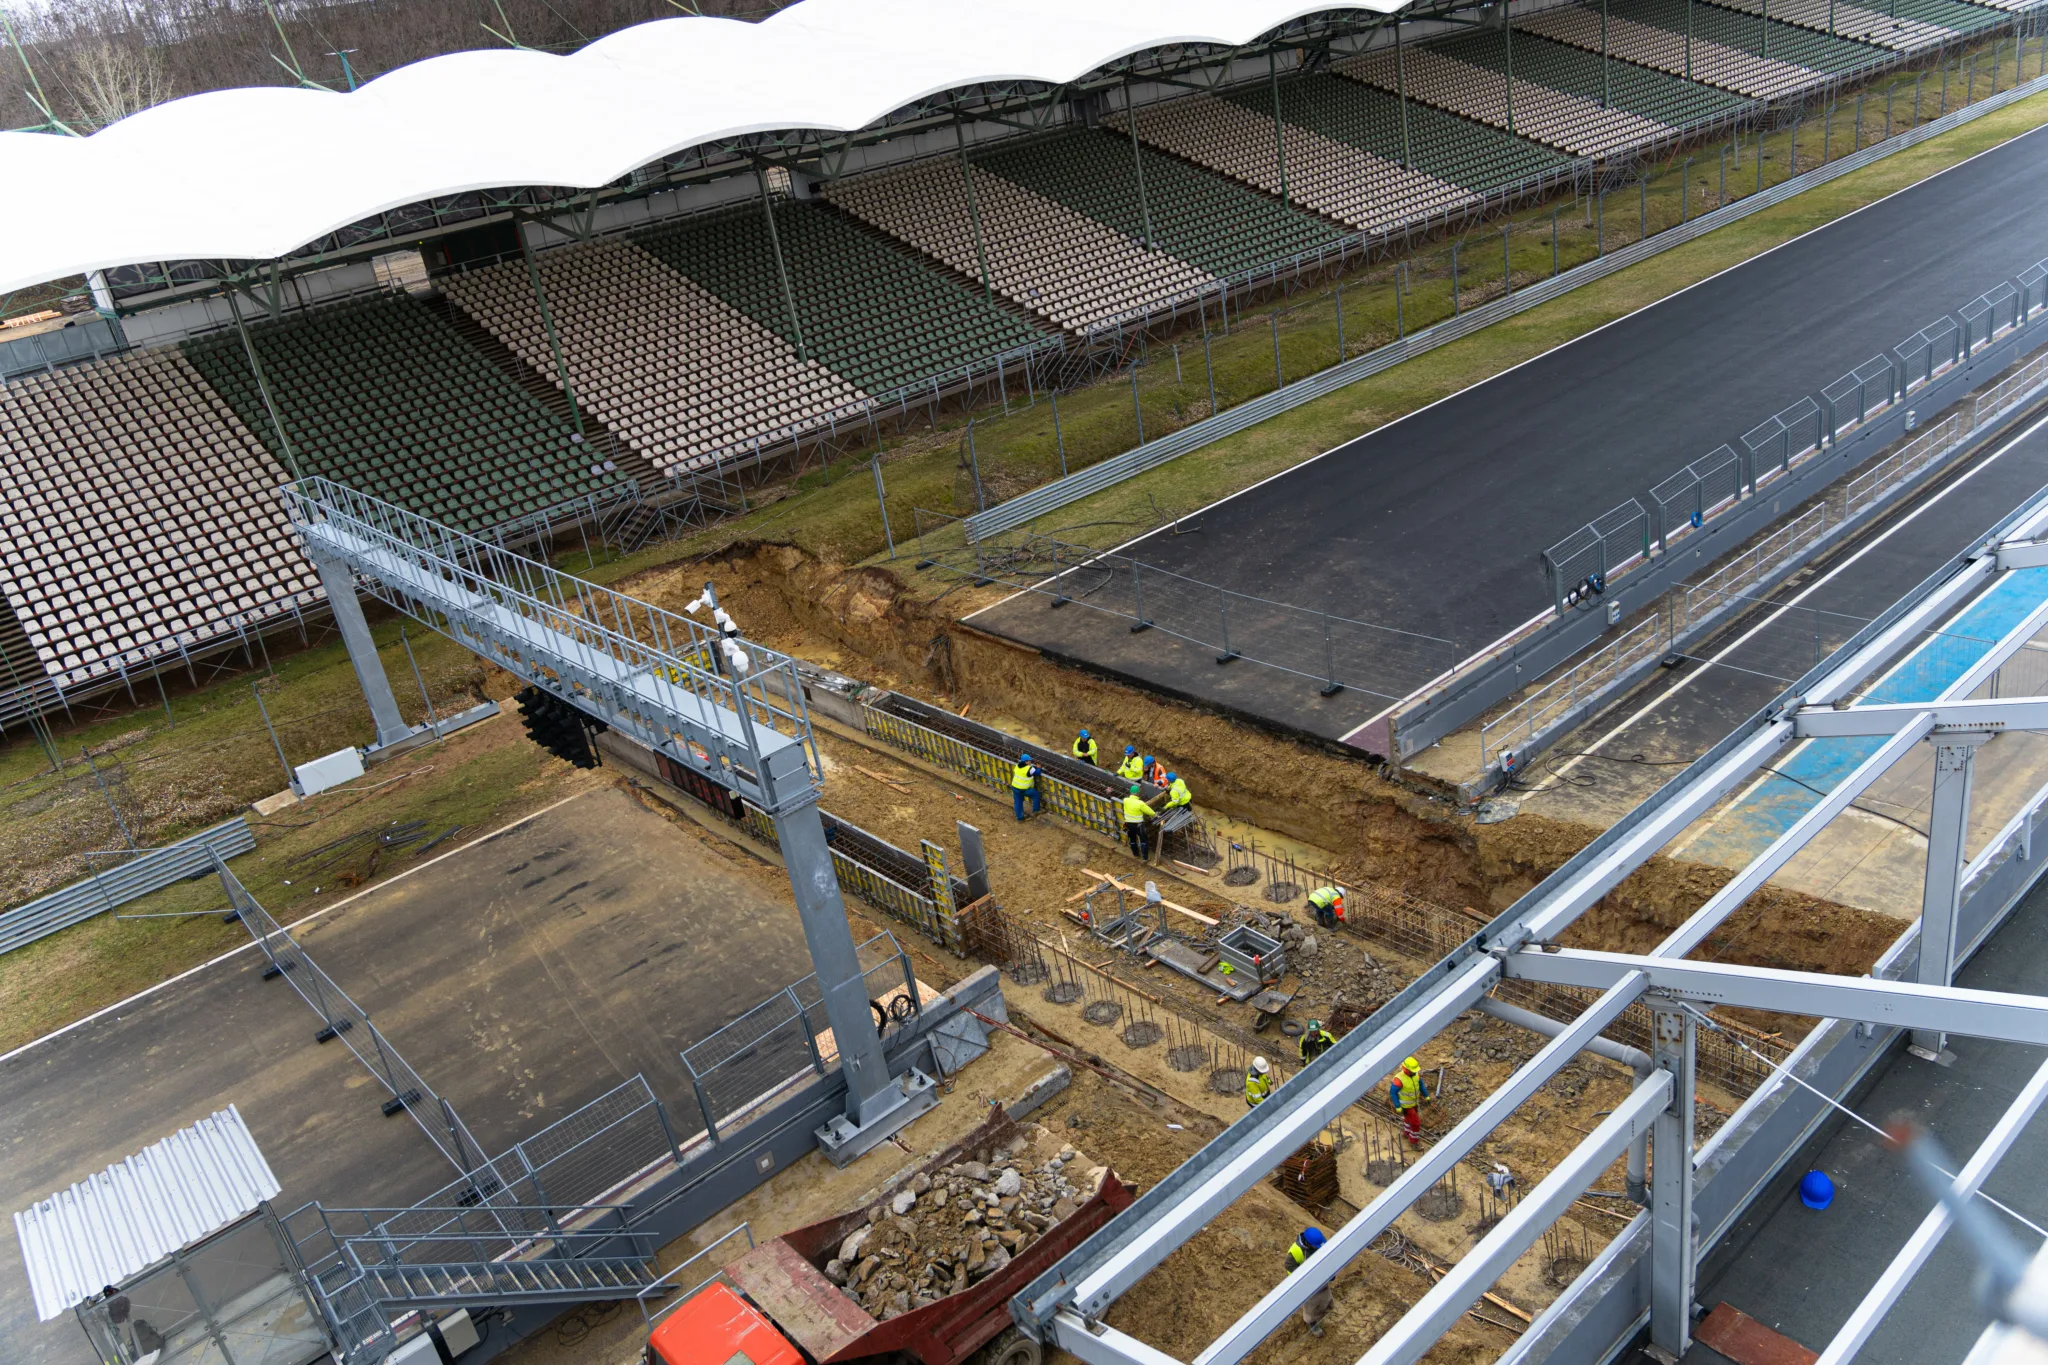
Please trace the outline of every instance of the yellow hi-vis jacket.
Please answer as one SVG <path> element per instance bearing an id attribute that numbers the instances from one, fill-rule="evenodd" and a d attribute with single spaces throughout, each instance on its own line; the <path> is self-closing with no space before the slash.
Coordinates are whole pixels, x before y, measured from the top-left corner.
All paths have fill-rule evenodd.
<path id="1" fill-rule="evenodd" d="M 1122 799 L 1122 819 L 1125 824 L 1141 823 L 1154 815 L 1153 810 L 1141 797 L 1127 793 Z"/>
<path id="2" fill-rule="evenodd" d="M 1305 1066 L 1337 1042 L 1334 1034 L 1325 1028 L 1312 1033 L 1304 1033 L 1298 1042 L 1298 1051 Z"/>
<path id="3" fill-rule="evenodd" d="M 1012 787 L 1019 790 L 1029 790 L 1035 786 L 1035 776 L 1032 766 L 1024 764 L 1015 764 L 1013 768 L 1011 783 Z"/>
<path id="4" fill-rule="evenodd" d="M 1176 777 L 1170 787 L 1165 809 L 1191 805 L 1192 799 L 1191 793 L 1185 781 Z"/>
<path id="5" fill-rule="evenodd" d="M 1342 898 L 1335 886 L 1322 886 L 1311 892 L 1308 898 L 1311 905 L 1323 909 L 1329 909 Z"/>
<path id="6" fill-rule="evenodd" d="M 1398 1107 L 1404 1109 L 1417 1108 L 1428 1095 L 1420 1074 L 1411 1074 L 1404 1070 L 1399 1074 L 1400 1084 Z"/>
<path id="7" fill-rule="evenodd" d="M 1245 1096 L 1248 1106 L 1257 1107 L 1271 1094 L 1272 1082 L 1269 1074 L 1262 1074 L 1248 1068 L 1245 1083 Z"/>
<path id="8" fill-rule="evenodd" d="M 1142 780 L 1144 775 L 1144 767 L 1142 759 L 1138 756 L 1133 755 L 1126 758 L 1116 770 L 1118 777 L 1133 782 Z"/>
<path id="9" fill-rule="evenodd" d="M 1074 757 L 1093 764 L 1097 760 L 1099 753 L 1099 743 L 1091 738 L 1084 741 L 1077 737 L 1072 746 L 1072 753 Z"/>

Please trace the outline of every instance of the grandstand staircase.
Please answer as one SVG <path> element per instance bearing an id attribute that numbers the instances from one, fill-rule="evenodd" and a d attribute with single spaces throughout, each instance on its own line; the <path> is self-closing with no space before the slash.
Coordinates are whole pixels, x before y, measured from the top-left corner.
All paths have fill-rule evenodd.
<path id="1" fill-rule="evenodd" d="M 515 352 L 445 295 L 438 292 L 421 300 L 429 310 L 450 324 L 458 334 L 498 369 L 548 408 L 563 424 L 573 426 L 576 415 L 566 394 L 555 382 L 521 360 Z M 621 438 L 586 408 L 579 415 L 588 442 L 616 464 L 618 477 L 638 480 L 643 490 L 655 490 L 665 481 L 665 475 L 646 457 Z"/>
<path id="2" fill-rule="evenodd" d="M 4 595 L 0 593 L 0 730 L 10 726 L 23 718 L 60 705 L 55 689 L 23 628 Z"/>

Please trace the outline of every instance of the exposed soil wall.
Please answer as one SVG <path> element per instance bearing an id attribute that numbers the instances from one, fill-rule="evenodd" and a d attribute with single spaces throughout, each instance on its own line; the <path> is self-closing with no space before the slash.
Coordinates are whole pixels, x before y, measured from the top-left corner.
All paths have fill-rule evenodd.
<path id="1" fill-rule="evenodd" d="M 924 599 L 887 568 L 830 566 L 793 547 L 756 542 L 732 547 L 711 563 L 648 571 L 619 586 L 660 605 L 675 607 L 694 598 L 707 578 L 748 635 L 814 662 L 948 706 L 1039 740 L 1062 744 L 1082 724 L 1118 743 L 1135 736 L 1186 774 L 1201 806 L 1327 850 L 1344 872 L 1443 904 L 1502 910 L 1597 836 L 1596 828 L 1531 814 L 1482 827 L 1443 797 L 1387 778 L 1372 759 L 1256 728 L 1225 714 L 1141 691 L 1052 661 L 953 620 L 945 597 Z M 1894 919 L 1767 887 L 1703 950 L 1707 955 L 1770 966 L 1852 973 L 1864 972 L 1900 931 Z M 1725 868 L 1659 858 L 1636 872 L 1573 927 L 1571 941 L 1621 950 L 1646 950 L 1679 924 L 1732 875 Z"/>

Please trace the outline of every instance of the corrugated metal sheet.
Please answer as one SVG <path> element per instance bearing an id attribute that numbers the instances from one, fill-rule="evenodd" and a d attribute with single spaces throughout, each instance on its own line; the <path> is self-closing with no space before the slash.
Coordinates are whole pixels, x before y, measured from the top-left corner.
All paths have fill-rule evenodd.
<path id="1" fill-rule="evenodd" d="M 232 1105 L 13 1216 L 40 1321 L 51 1321 L 109 1285 L 117 1285 L 163 1258 L 241 1218 L 280 1192 L 280 1186 L 236 1108 Z"/>

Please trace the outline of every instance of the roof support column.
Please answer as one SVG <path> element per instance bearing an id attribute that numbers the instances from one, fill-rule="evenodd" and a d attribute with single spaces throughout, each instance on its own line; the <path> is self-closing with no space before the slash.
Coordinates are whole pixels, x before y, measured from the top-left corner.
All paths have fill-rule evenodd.
<path id="1" fill-rule="evenodd" d="M 1285 131 L 1277 74 L 1277 55 L 1269 48 L 1269 79 L 1272 96 L 1281 198 L 1284 206 L 1290 204 L 1284 135 Z"/>
<path id="2" fill-rule="evenodd" d="M 1132 100 L 1129 80 L 1127 76 L 1124 83 L 1125 112 L 1131 143 L 1137 199 L 1147 250 L 1156 248 L 1146 189 L 1135 108 Z"/>
<path id="3" fill-rule="evenodd" d="M 1609 44 L 1608 39 L 1609 0 L 1601 0 L 1600 21 L 1601 91 L 1601 108 L 1609 108 L 1611 99 Z"/>
<path id="4" fill-rule="evenodd" d="M 1512 23 L 1508 0 L 1501 0 L 1501 11 L 1504 47 L 1504 62 L 1507 129 L 1511 136 L 1515 134 L 1515 125 L 1513 103 L 1513 86 L 1512 45 L 1511 37 Z"/>
<path id="5" fill-rule="evenodd" d="M 1958 732 L 1938 735 L 1934 740 L 1935 764 L 1916 981 L 1923 985 L 1949 986 L 1952 979 L 1961 876 L 1976 748 L 1990 736 L 1980 733 Z M 1938 1030 L 1914 1030 L 1910 1050 L 1927 1060 L 1942 1061 L 1946 1034 Z"/>
<path id="6" fill-rule="evenodd" d="M 580 409 L 562 353 L 558 337 L 544 293 L 526 228 L 533 221 L 515 217 L 514 226 L 531 285 L 549 343 L 558 379 L 569 402 L 576 438 L 580 444 L 584 438 Z"/>
<path id="7" fill-rule="evenodd" d="M 1668 1009 L 1655 1009 L 1653 1036 L 1655 1064 L 1671 1078 L 1669 1101 L 1653 1120 L 1651 1186 L 1652 1239 L 1651 1342 L 1677 1359 L 1689 1349 L 1695 1273 L 1695 1234 L 1693 1214 L 1693 1156 L 1696 1023 L 1674 1000 Z"/>
<path id="8" fill-rule="evenodd" d="M 975 190 L 973 175 L 964 137 L 964 121 L 956 115 L 955 124 L 956 139 L 966 193 L 985 302 L 992 302 L 992 293 L 987 256 Z"/>
<path id="9" fill-rule="evenodd" d="M 275 404 L 257 352 L 254 346 L 240 309 L 234 285 L 228 284 L 224 291 L 266 412 L 277 438 L 281 454 L 295 481 L 303 478 L 283 422 Z"/>
<path id="10" fill-rule="evenodd" d="M 1401 21 L 1398 14 L 1395 19 L 1395 38 L 1397 77 L 1397 89 L 1400 112 L 1402 157 L 1401 162 L 1404 169 L 1412 167 L 1409 115 L 1405 81 L 1405 51 L 1401 39 Z M 1603 0 L 1603 15 L 1607 0 Z"/>
<path id="11" fill-rule="evenodd" d="M 754 161 L 754 171 L 760 193 L 768 237 L 774 257 L 781 289 L 799 359 L 808 360 L 802 329 L 785 261 L 780 244 L 767 183 L 760 161 L 757 157 Z"/>

